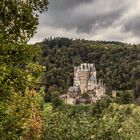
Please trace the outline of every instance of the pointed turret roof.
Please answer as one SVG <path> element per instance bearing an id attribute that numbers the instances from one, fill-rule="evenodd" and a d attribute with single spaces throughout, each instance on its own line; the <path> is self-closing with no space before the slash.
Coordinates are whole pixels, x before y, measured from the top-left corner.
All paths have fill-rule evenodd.
<path id="1" fill-rule="evenodd" d="M 94 75 L 90 75 L 92 76 L 88 79 L 91 81 L 96 81 L 96 77 Z"/>

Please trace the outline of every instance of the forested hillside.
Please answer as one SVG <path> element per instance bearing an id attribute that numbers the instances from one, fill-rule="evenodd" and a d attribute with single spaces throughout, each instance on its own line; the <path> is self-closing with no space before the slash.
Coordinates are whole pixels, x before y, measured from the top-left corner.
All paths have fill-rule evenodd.
<path id="1" fill-rule="evenodd" d="M 67 88 L 71 85 L 73 84 L 73 68 L 75 65 L 79 65 L 80 63 L 87 62 L 91 63 L 94 62 L 96 67 L 97 71 L 98 78 L 102 79 L 104 83 L 106 83 L 107 88 L 110 90 L 132 90 L 134 89 L 136 93 L 136 85 L 138 90 L 138 88 L 140 76 L 140 45 L 136 45 L 126 44 L 118 42 L 95 41 L 79 40 L 74 40 L 66 38 L 51 38 L 47 39 L 43 39 L 45 40 L 40 44 L 42 48 L 42 57 L 41 62 L 46 68 L 45 77 L 46 81 L 45 85 L 47 90 L 58 90 L 63 93 L 66 92 Z"/>

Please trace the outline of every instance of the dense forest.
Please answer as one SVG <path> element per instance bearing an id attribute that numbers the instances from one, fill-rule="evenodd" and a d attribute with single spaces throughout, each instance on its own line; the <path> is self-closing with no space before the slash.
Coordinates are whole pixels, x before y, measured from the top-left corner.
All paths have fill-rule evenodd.
<path id="1" fill-rule="evenodd" d="M 0 140 L 139 140 L 140 136 L 140 107 L 133 100 L 133 96 L 126 94 L 131 92 L 135 94 L 134 98 L 138 98 L 140 94 L 140 45 L 133 45 L 116 42 L 92 41 L 80 40 L 76 40 L 65 38 L 53 38 L 46 39 L 42 42 L 34 45 L 28 45 L 27 43 L 34 35 L 37 29 L 39 13 L 47 11 L 48 4 L 48 0 L 1 0 L 0 3 Z M 118 90 L 121 96 L 114 99 L 108 96 L 99 101 L 95 104 L 70 106 L 63 103 L 59 98 L 59 94 L 65 93 L 70 85 L 73 83 L 73 66 L 77 65 L 83 62 L 94 62 L 96 66 L 98 74 L 98 78 L 102 79 L 108 89 L 108 93 L 112 90 Z"/>
<path id="2" fill-rule="evenodd" d="M 108 91 L 115 90 L 131 90 L 135 91 L 135 94 L 138 94 L 140 75 L 140 45 L 136 45 L 126 44 L 118 42 L 96 41 L 80 40 L 76 40 L 65 38 L 49 38 L 47 39 L 43 39 L 45 40 L 41 43 L 40 43 L 42 50 L 42 55 L 41 62 L 46 68 L 44 83 L 46 78 L 46 81 L 45 85 L 47 91 L 51 90 L 57 90 L 61 93 L 65 93 L 67 91 L 68 87 L 72 85 L 73 83 L 73 67 L 80 64 L 80 63 L 87 62 L 91 63 L 94 62 L 97 70 L 97 74 L 98 78 L 102 80 L 106 85 L 108 89 Z"/>

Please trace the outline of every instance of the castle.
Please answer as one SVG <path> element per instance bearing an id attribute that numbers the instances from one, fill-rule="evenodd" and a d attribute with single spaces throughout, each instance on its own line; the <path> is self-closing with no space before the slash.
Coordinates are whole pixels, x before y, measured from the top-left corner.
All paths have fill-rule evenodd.
<path id="1" fill-rule="evenodd" d="M 71 104 L 86 103 L 96 103 L 97 100 L 99 100 L 107 94 L 105 94 L 106 90 L 106 89 L 103 83 L 101 80 L 97 80 L 96 73 L 96 69 L 94 63 L 88 64 L 90 63 L 84 63 L 79 66 L 75 66 L 74 69 L 74 81 L 73 86 L 71 86 L 68 90 L 67 94 L 61 96 L 61 98 L 63 98 L 67 104 Z M 87 95 L 85 98 L 85 93 L 87 93 Z M 84 98 L 83 96 L 84 94 Z"/>

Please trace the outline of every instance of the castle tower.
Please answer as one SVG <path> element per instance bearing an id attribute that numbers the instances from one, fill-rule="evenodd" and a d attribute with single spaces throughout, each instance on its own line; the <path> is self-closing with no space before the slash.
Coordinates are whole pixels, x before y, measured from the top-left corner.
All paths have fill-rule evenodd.
<path id="1" fill-rule="evenodd" d="M 95 80 L 96 78 L 96 69 L 94 63 L 90 64 L 91 77 L 92 76 L 93 76 Z"/>
<path id="2" fill-rule="evenodd" d="M 76 86 L 80 86 L 80 81 L 78 75 L 78 71 L 80 71 L 79 67 L 76 67 L 75 65 L 74 70 L 74 84 L 72 85 Z"/>
<path id="3" fill-rule="evenodd" d="M 101 80 L 97 81 L 96 73 L 96 69 L 94 63 L 90 64 L 88 63 L 84 63 L 82 64 L 74 67 L 74 82 L 73 86 L 69 88 L 68 93 L 66 96 L 67 100 L 66 102 L 70 104 L 75 104 L 77 100 L 81 98 L 81 94 L 83 94 L 85 92 L 89 91 L 89 93 L 88 93 L 92 101 L 92 102 L 96 102 L 96 101 L 101 99 L 102 97 L 106 96 L 106 88 L 102 81 Z"/>
<path id="4" fill-rule="evenodd" d="M 82 94 L 83 93 L 89 90 L 88 88 L 89 86 L 89 79 L 93 79 L 91 80 L 95 79 L 94 80 L 91 84 L 92 88 L 94 83 L 95 85 L 96 77 L 96 71 L 95 66 L 94 64 L 84 63 L 79 66 L 75 67 L 74 68 L 74 86 L 79 86 L 81 90 Z"/>

